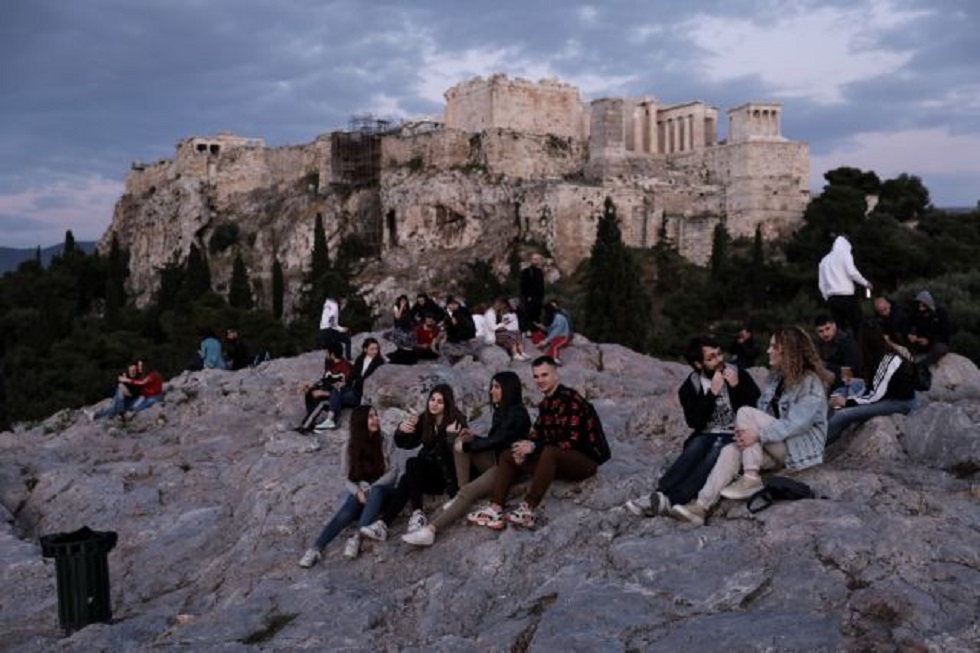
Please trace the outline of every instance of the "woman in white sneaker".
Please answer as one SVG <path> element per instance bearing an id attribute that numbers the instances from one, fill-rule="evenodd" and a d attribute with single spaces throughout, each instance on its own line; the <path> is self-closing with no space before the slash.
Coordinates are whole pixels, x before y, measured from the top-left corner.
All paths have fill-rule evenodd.
<path id="1" fill-rule="evenodd" d="M 406 467 L 389 504 L 384 511 L 383 520 L 389 527 L 410 501 L 413 509 L 408 526 L 408 531 L 413 532 L 426 525 L 427 521 L 423 509 L 423 494 L 446 494 L 453 498 L 457 493 L 458 484 L 453 461 L 452 444 L 459 432 L 463 431 L 467 425 L 466 416 L 456 407 L 453 388 L 447 384 L 438 384 L 429 392 L 425 412 L 419 416 L 413 415 L 401 423 L 395 434 L 395 443 L 398 448 L 413 449 L 422 445 L 418 453 L 406 461 Z"/>
<path id="2" fill-rule="evenodd" d="M 735 441 L 722 449 L 710 475 L 695 501 L 672 508 L 672 515 L 699 525 L 703 523 L 708 510 L 722 497 L 735 500 L 746 500 L 763 487 L 760 471 L 784 468 L 792 470 L 805 469 L 822 463 L 828 427 L 827 414 L 828 409 L 827 392 L 834 375 L 825 368 L 809 336 L 800 327 L 782 327 L 775 330 L 769 343 L 770 375 L 758 402 L 758 408 L 743 406 L 736 414 Z M 732 483 L 741 465 L 744 475 Z"/>
<path id="3" fill-rule="evenodd" d="M 521 381 L 517 374 L 511 371 L 501 371 L 492 377 L 489 392 L 489 396 L 493 412 L 490 430 L 485 437 L 476 437 L 467 429 L 463 429 L 453 445 L 457 477 L 461 486 L 458 493 L 427 526 L 401 536 L 404 542 L 417 546 L 429 546 L 433 544 L 437 533 L 463 516 L 474 502 L 489 495 L 494 485 L 497 457 L 515 442 L 526 438 L 532 424 L 527 410 L 524 405 Z M 469 482 L 471 465 L 481 474 L 473 481 Z"/>
<path id="4" fill-rule="evenodd" d="M 392 455 L 393 449 L 392 439 L 384 437 L 380 429 L 380 418 L 375 408 L 363 404 L 353 410 L 350 420 L 350 436 L 346 445 L 341 450 L 341 471 L 348 494 L 344 502 L 326 525 L 312 547 L 307 550 L 299 561 L 299 565 L 305 568 L 312 567 L 320 560 L 324 548 L 348 525 L 355 522 L 359 528 L 347 541 L 344 548 L 344 556 L 355 559 L 360 549 L 360 539 L 362 535 L 381 540 L 387 538 L 382 522 L 380 531 L 375 525 L 381 510 L 394 493 L 394 484 L 399 471 Z"/>

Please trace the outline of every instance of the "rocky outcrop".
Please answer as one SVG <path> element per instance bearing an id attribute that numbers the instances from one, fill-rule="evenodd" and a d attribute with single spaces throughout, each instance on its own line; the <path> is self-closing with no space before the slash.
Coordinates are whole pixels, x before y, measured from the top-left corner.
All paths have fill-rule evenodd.
<path id="1" fill-rule="evenodd" d="M 80 412 L 64 411 L 39 424 L 0 435 L 0 623 L 4 651 L 144 650 L 158 648 L 245 650 L 424 650 L 429 651 L 674 650 L 803 651 L 880 650 L 973 651 L 980 636 L 980 515 L 976 468 L 975 426 L 980 394 L 961 394 L 952 402 L 940 399 L 944 375 L 955 367 L 976 387 L 980 372 L 950 355 L 936 372 L 937 387 L 917 414 L 878 418 L 847 434 L 829 450 L 827 463 L 800 475 L 822 498 L 779 504 L 753 516 L 740 503 L 722 502 L 701 529 L 663 518 L 637 519 L 621 507 L 626 499 L 648 491 L 687 435 L 675 393 L 688 368 L 582 339 L 563 358 L 562 379 L 594 400 L 612 441 L 613 457 L 595 478 L 579 485 L 555 483 L 542 506 L 543 523 L 533 532 L 507 530 L 499 534 L 463 525 L 447 530 L 432 549 L 413 550 L 398 539 L 403 521 L 384 544 L 368 544 L 354 562 L 341 557 L 342 541 L 332 543 L 319 566 L 304 571 L 295 562 L 342 498 L 337 466 L 344 430 L 309 438 L 289 430 L 302 415 L 301 385 L 321 371 L 320 354 L 275 360 L 245 371 L 187 373 L 170 381 L 166 403 L 139 414 L 128 423 L 89 423 Z M 41 559 L 38 536 L 82 527 L 119 532 L 119 544 L 109 555 L 114 620 L 59 639 L 53 561 Z M 478 432 L 488 424 L 487 385 L 492 372 L 512 364 L 493 347 L 476 362 L 382 367 L 366 387 L 389 433 L 409 409 L 420 409 L 428 388 L 441 381 L 452 383 Z M 538 400 L 527 363 L 512 363 L 523 379 L 529 404 Z"/>

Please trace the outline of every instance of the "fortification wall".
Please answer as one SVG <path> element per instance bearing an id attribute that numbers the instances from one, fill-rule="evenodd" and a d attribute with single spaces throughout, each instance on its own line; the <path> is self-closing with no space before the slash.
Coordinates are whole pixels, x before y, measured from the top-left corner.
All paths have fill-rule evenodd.
<path id="1" fill-rule="evenodd" d="M 506 75 L 498 74 L 485 80 L 481 77 L 456 85 L 446 91 L 445 123 L 447 127 L 470 132 L 481 132 L 488 129 L 498 128 L 533 134 L 549 134 L 580 139 L 587 138 L 587 110 L 583 107 L 578 88 L 549 78 L 536 83 L 521 79 L 510 80 Z"/>
<path id="2" fill-rule="evenodd" d="M 173 161 L 169 160 L 162 160 L 153 164 L 144 164 L 135 162 L 126 176 L 124 193 L 136 197 L 142 197 L 152 193 L 175 179 L 176 171 Z"/>

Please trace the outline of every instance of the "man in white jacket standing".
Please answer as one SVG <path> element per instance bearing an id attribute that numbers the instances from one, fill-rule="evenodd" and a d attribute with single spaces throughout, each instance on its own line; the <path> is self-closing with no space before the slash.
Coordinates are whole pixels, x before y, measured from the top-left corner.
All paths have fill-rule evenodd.
<path id="1" fill-rule="evenodd" d="M 818 268 L 818 277 L 819 289 L 836 323 L 842 327 L 848 329 L 856 339 L 862 318 L 859 301 L 856 294 L 855 283 L 864 286 L 869 297 L 873 285 L 857 270 L 852 254 L 852 246 L 844 236 L 837 236 L 830 251 L 821 261 Z"/>

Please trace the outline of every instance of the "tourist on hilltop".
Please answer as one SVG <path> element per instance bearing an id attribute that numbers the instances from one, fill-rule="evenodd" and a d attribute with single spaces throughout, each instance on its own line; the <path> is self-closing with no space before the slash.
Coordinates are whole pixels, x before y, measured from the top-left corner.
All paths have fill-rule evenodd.
<path id="1" fill-rule="evenodd" d="M 573 335 L 571 324 L 568 318 L 555 301 L 549 301 L 543 309 L 544 317 L 544 322 L 542 326 L 546 329 L 544 337 L 537 345 L 542 352 L 554 360 L 557 364 L 562 365 L 559 354 L 562 349 L 570 345 Z"/>
<path id="2" fill-rule="evenodd" d="M 822 314 L 816 316 L 813 323 L 817 337 L 816 348 L 825 368 L 835 375 L 831 389 L 833 393 L 845 396 L 863 393 L 861 362 L 857 342 L 849 333 L 838 328 L 837 323 L 828 315 Z"/>
<path id="3" fill-rule="evenodd" d="M 381 540 L 387 538 L 387 529 L 410 502 L 413 511 L 408 524 L 408 532 L 414 532 L 428 524 L 423 509 L 423 496 L 427 494 L 455 496 L 458 488 L 452 450 L 453 441 L 467 426 L 465 415 L 456 407 L 453 389 L 447 384 L 437 384 L 428 395 L 425 410 L 421 416 L 413 414 L 399 425 L 395 435 L 395 443 L 399 448 L 408 449 L 420 448 L 417 454 L 408 460 L 390 504 L 386 507 L 383 517 L 362 530 L 362 534 L 372 539 Z"/>
<path id="4" fill-rule="evenodd" d="M 764 487 L 760 471 L 784 468 L 792 470 L 805 469 L 822 463 L 827 433 L 827 390 L 834 377 L 825 369 L 813 344 L 805 331 L 798 327 L 782 327 L 775 330 L 769 344 L 770 374 L 756 408 L 745 406 L 737 410 L 734 442 L 725 446 L 719 454 L 717 461 L 695 500 L 672 508 L 671 515 L 701 526 L 707 514 L 721 496 L 734 500 L 745 500 Z M 732 483 L 740 467 L 744 470 L 742 477 Z"/>
<path id="5" fill-rule="evenodd" d="M 474 305 L 471 312 L 471 316 L 474 322 L 476 340 L 478 346 L 494 345 L 496 342 L 496 312 L 485 303 L 479 303 Z"/>
<path id="6" fill-rule="evenodd" d="M 594 476 L 599 466 L 610 458 L 610 453 L 601 422 L 593 407 L 578 392 L 561 384 L 557 365 L 553 359 L 543 356 L 532 361 L 532 372 L 537 387 L 545 396 L 538 406 L 539 414 L 527 437 L 512 444 L 499 458 L 489 503 L 481 509 L 468 515 L 467 519 L 472 523 L 496 530 L 503 529 L 507 523 L 531 529 L 536 523 L 536 512 L 553 480 L 581 481 Z M 519 474 L 531 474 L 531 485 L 523 500 L 515 509 L 504 512 L 505 502 L 512 486 Z"/>
<path id="7" fill-rule="evenodd" d="M 520 311 L 519 315 L 521 329 L 525 334 L 530 332 L 534 325 L 540 321 L 545 293 L 545 282 L 543 268 L 543 258 L 540 253 L 534 252 L 531 256 L 529 265 L 522 270 L 520 276 Z"/>
<path id="8" fill-rule="evenodd" d="M 873 286 L 857 269 L 853 259 L 851 243 L 843 236 L 837 236 L 830 251 L 820 262 L 818 268 L 818 283 L 819 289 L 835 322 L 843 329 L 848 330 L 856 338 L 862 319 L 861 309 L 855 286 L 856 283 L 865 287 L 868 298 Z"/>
<path id="9" fill-rule="evenodd" d="M 493 376 L 490 384 L 489 395 L 492 411 L 492 421 L 488 433 L 482 437 L 477 436 L 468 428 L 462 428 L 452 446 L 457 479 L 460 489 L 427 526 L 401 536 L 406 543 L 418 546 L 428 546 L 434 543 L 437 533 L 464 516 L 473 503 L 489 495 L 496 479 L 496 464 L 500 456 L 516 442 L 527 438 L 531 423 L 528 412 L 523 403 L 521 380 L 513 371 L 502 371 Z M 479 474 L 475 480 L 470 481 L 471 472 L 474 468 Z"/>
<path id="10" fill-rule="evenodd" d="M 530 358 L 525 352 L 523 346 L 520 325 L 516 310 L 512 304 L 503 298 L 498 298 L 494 304 L 494 310 L 498 321 L 495 327 L 496 339 L 496 344 L 508 352 L 512 359 L 521 360 L 529 360 Z"/>
<path id="11" fill-rule="evenodd" d="M 442 331 L 438 324 L 434 313 L 428 312 L 423 317 L 422 323 L 416 328 L 415 333 L 416 342 L 414 350 L 415 356 L 417 360 L 437 360 L 439 357 L 438 347 L 441 339 Z"/>
<path id="12" fill-rule="evenodd" d="M 85 411 L 86 415 L 91 419 L 100 419 L 108 417 L 125 416 L 131 413 L 136 413 L 162 401 L 164 394 L 163 379 L 159 372 L 146 370 L 143 361 L 137 360 L 130 364 L 125 371 L 117 377 L 117 387 L 111 402 L 107 407 L 97 412 Z"/>
<path id="13" fill-rule="evenodd" d="M 345 294 L 339 294 L 336 298 L 329 296 L 325 299 L 321 315 L 318 336 L 319 344 L 325 348 L 331 343 L 340 343 L 343 348 L 343 358 L 349 359 L 351 355 L 351 339 L 348 327 L 340 325 L 340 314 L 346 304 L 347 298 Z"/>
<path id="14" fill-rule="evenodd" d="M 396 300 L 392 310 L 393 320 L 392 329 L 384 333 L 383 337 L 394 344 L 398 349 L 413 350 L 415 345 L 415 325 L 410 303 L 407 295 L 401 294 Z"/>
<path id="15" fill-rule="evenodd" d="M 241 338 L 237 328 L 227 328 L 225 337 L 226 357 L 229 369 L 235 371 L 243 369 L 251 366 L 253 362 L 248 346 Z"/>
<path id="16" fill-rule="evenodd" d="M 216 369 L 223 370 L 227 369 L 227 365 L 222 355 L 222 345 L 214 331 L 209 327 L 204 327 L 199 330 L 200 341 L 199 348 L 194 358 L 187 366 L 187 370 L 192 371 L 199 371 L 205 369 Z"/>
<path id="17" fill-rule="evenodd" d="M 473 317 L 463 303 L 452 295 L 446 298 L 445 317 L 441 342 L 438 347 L 439 353 L 453 363 L 457 362 L 464 357 L 471 356 L 475 353 L 476 326 Z"/>
<path id="18" fill-rule="evenodd" d="M 756 405 L 761 391 L 746 370 L 725 363 L 719 343 L 712 336 L 702 335 L 690 340 L 683 355 L 693 370 L 679 388 L 678 395 L 687 425 L 694 430 L 684 443 L 681 454 L 661 477 L 653 493 L 628 501 L 626 507 L 635 515 L 648 517 L 670 515 L 673 506 L 686 504 L 693 500 L 704 485 L 723 447 L 734 442 L 735 414 L 742 407 Z"/>
<path id="19" fill-rule="evenodd" d="M 359 405 L 363 401 L 364 382 L 369 377 L 382 365 L 387 361 L 381 353 L 379 341 L 372 337 L 367 337 L 362 344 L 362 351 L 355 360 L 352 367 L 352 375 L 350 381 L 344 388 L 342 398 L 342 405 L 347 407 Z"/>
<path id="20" fill-rule="evenodd" d="M 352 411 L 348 441 L 341 449 L 341 473 L 347 492 L 344 502 L 325 526 L 313 545 L 305 551 L 298 564 L 305 568 L 313 567 L 321 558 L 323 549 L 348 525 L 355 522 L 357 529 L 346 541 L 343 552 L 347 558 L 355 558 L 359 554 L 361 542 L 361 530 L 373 523 L 394 492 L 394 484 L 399 471 L 393 455 L 392 440 L 385 437 L 381 431 L 379 416 L 375 408 L 363 404 Z"/>
<path id="21" fill-rule="evenodd" d="M 416 327 L 423 323 L 426 315 L 430 314 L 434 317 L 436 324 L 441 323 L 445 317 L 443 309 L 426 293 L 418 293 L 415 303 L 411 306 L 411 314 Z"/>
<path id="22" fill-rule="evenodd" d="M 730 361 L 740 369 L 747 369 L 754 366 L 756 361 L 761 353 L 761 350 L 755 339 L 750 325 L 746 322 L 741 325 L 732 342 L 729 347 Z"/>
<path id="23" fill-rule="evenodd" d="M 907 414 L 918 405 L 914 389 L 915 373 L 910 353 L 900 346 L 888 343 L 878 324 L 872 321 L 864 324 L 861 329 L 860 342 L 862 368 L 865 372 L 865 390 L 861 395 L 847 397 L 836 395 L 831 397 L 830 402 L 833 409 L 828 425 L 827 444 L 833 443 L 848 426 L 864 422 L 873 417 L 898 413 Z"/>
<path id="24" fill-rule="evenodd" d="M 891 343 L 903 346 L 907 344 L 908 324 L 908 318 L 904 310 L 892 300 L 881 295 L 874 300 L 874 319 L 882 333 Z"/>
<path id="25" fill-rule="evenodd" d="M 303 433 L 336 429 L 341 410 L 344 405 L 344 392 L 353 377 L 353 366 L 343 356 L 343 346 L 337 342 L 332 342 L 325 349 L 324 371 L 320 379 L 313 384 L 304 386 L 304 400 L 307 413 L 296 431 Z"/>
<path id="26" fill-rule="evenodd" d="M 951 334 L 951 323 L 949 315 L 945 308 L 937 304 L 929 291 L 923 290 L 915 297 L 915 310 L 910 317 L 908 337 L 909 348 L 917 360 L 922 360 L 926 365 L 933 366 L 948 353 Z"/>

